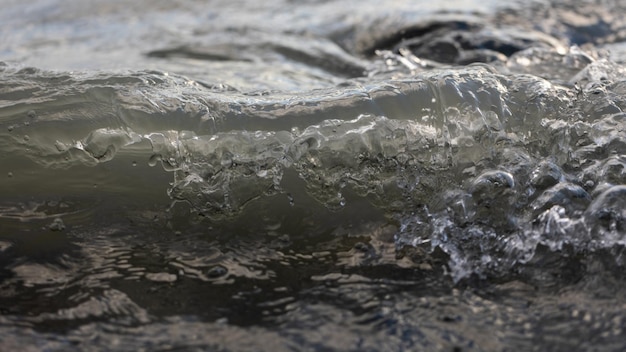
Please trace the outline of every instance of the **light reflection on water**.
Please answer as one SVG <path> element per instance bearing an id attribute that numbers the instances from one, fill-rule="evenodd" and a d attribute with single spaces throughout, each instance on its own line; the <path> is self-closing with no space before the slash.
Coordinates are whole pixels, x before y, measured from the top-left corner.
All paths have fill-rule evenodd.
<path id="1" fill-rule="evenodd" d="M 626 30 L 621 3 L 532 2 L 502 5 L 491 2 L 448 2 L 441 4 L 346 2 L 184 3 L 38 1 L 33 3 L 7 2 L 1 14 L 0 75 L 0 242 L 0 350 L 361 350 L 623 350 L 625 331 L 626 162 L 624 57 L 618 49 L 609 55 L 603 49 L 623 47 Z"/>

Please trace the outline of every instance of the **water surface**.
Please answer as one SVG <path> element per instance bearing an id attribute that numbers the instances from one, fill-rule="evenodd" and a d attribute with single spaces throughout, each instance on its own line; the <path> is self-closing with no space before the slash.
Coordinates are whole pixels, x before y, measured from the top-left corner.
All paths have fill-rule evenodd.
<path id="1" fill-rule="evenodd" d="M 624 274 L 626 235 L 626 25 L 620 1 L 446 2 L 304 1 L 133 1 L 8 1 L 0 14 L 0 222 L 0 345 L 2 350 L 325 350 L 384 351 L 624 350 L 626 333 L 626 278 Z"/>

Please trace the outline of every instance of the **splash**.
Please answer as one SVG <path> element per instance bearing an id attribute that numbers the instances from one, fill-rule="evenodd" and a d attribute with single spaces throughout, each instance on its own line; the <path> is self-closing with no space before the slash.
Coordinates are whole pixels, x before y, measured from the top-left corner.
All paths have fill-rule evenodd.
<path id="1" fill-rule="evenodd" d="M 69 90 L 78 82 L 84 85 L 98 81 L 79 100 L 66 98 L 55 104 L 62 109 L 27 117 L 29 124 L 17 122 L 21 113 L 14 111 L 7 132 L 21 147 L 20 152 L 46 166 L 67 168 L 77 164 L 94 165 L 112 160 L 119 151 L 144 156 L 153 165 L 160 163 L 174 178 L 167 192 L 173 200 L 190 204 L 193 210 L 215 220 L 236 217 L 250 202 L 280 194 L 291 196 L 300 186 L 282 178 L 287 169 L 297 173 L 310 197 L 334 212 L 346 207 L 346 191 L 368 199 L 400 225 L 396 238 L 398 246 L 430 243 L 431 251 L 440 248 L 450 256 L 450 265 L 455 281 L 471 275 L 497 275 L 531 259 L 538 244 L 558 251 L 568 244 L 580 251 L 623 245 L 623 215 L 617 203 L 626 179 L 625 164 L 623 68 L 605 59 L 597 59 L 575 47 L 564 54 L 537 48 L 515 52 L 505 64 L 482 65 L 417 73 L 406 61 L 388 62 L 390 72 L 399 77 L 360 87 L 356 79 L 343 90 L 321 91 L 302 96 L 245 98 L 235 91 L 208 89 L 180 77 L 149 72 L 129 80 L 113 77 L 67 77 Z M 535 58 L 543 54 L 542 66 L 562 65 L 561 71 L 549 80 L 525 74 L 529 55 Z M 59 131 L 50 128 L 79 113 L 94 116 L 84 128 L 78 124 L 74 131 Z M 10 74 L 13 79 L 32 82 L 32 75 L 20 71 Z M 104 97 L 111 115 L 100 113 Z M 22 130 L 30 130 L 28 139 L 20 138 Z M 40 104 L 49 104 L 44 93 Z M 114 123 L 116 127 L 93 127 Z"/>

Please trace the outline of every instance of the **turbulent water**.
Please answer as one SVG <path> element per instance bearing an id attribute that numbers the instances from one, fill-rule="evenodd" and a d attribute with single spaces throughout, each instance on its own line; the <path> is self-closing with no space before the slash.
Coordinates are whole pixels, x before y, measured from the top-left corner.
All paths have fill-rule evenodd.
<path id="1" fill-rule="evenodd" d="M 3 0 L 0 15 L 0 257 L 0 350 L 15 350 L 405 351 L 432 350 L 457 351 L 581 350 L 618 351 L 626 349 L 626 39 L 626 6 L 620 1 L 443 2 L 393 1 L 161 1 Z"/>

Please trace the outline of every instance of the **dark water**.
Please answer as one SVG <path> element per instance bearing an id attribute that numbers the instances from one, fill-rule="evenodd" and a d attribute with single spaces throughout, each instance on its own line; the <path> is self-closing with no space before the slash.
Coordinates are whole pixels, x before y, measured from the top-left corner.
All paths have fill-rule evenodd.
<path id="1" fill-rule="evenodd" d="M 618 1 L 447 2 L 307 1 L 52 1 L 4 1 L 0 15 L 0 258 L 0 349 L 8 351 L 125 350 L 284 351 L 519 351 L 623 351 L 626 347 L 626 40 L 625 5 Z"/>

